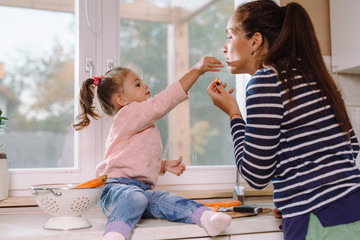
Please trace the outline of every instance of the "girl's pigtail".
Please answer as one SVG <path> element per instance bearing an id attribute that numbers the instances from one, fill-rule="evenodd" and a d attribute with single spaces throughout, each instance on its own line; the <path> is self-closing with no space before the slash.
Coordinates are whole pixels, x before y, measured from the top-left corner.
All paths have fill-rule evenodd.
<path id="1" fill-rule="evenodd" d="M 92 78 L 88 78 L 87 80 L 83 81 L 80 91 L 80 96 L 79 96 L 81 112 L 75 119 L 79 122 L 77 123 L 72 125 L 75 130 L 80 130 L 86 127 L 90 124 L 90 120 L 88 116 L 90 116 L 94 119 L 96 120 L 100 118 L 100 116 L 93 103 L 94 102 L 95 90 L 94 79 Z"/>

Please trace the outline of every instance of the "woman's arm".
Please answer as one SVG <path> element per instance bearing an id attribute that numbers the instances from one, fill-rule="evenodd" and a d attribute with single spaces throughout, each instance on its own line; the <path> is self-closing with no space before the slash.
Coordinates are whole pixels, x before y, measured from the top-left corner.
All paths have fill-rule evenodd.
<path id="1" fill-rule="evenodd" d="M 232 134 L 233 138 L 236 161 L 237 166 L 242 175 L 253 188 L 260 189 L 264 188 L 270 182 L 273 177 L 276 167 L 278 149 L 280 142 L 280 131 L 283 115 L 283 109 L 282 100 L 279 88 L 277 84 L 277 80 L 276 75 L 265 76 L 256 76 L 248 83 L 246 94 L 246 99 L 247 119 L 246 123 L 241 119 L 235 119 L 231 121 Z"/>
<path id="2" fill-rule="evenodd" d="M 275 172 L 278 148 L 280 140 L 280 128 L 282 121 L 283 109 L 282 100 L 279 89 L 277 85 L 277 78 L 275 74 L 261 76 L 255 76 L 248 84 L 246 95 L 247 123 L 243 120 L 236 100 L 231 94 L 234 89 L 230 89 L 230 91 L 226 91 L 223 85 L 209 84 L 208 93 L 212 99 L 214 104 L 224 111 L 231 119 L 231 131 L 233 139 L 236 162 L 238 168 L 240 172 L 249 185 L 257 189 L 262 189 L 270 182 Z"/>

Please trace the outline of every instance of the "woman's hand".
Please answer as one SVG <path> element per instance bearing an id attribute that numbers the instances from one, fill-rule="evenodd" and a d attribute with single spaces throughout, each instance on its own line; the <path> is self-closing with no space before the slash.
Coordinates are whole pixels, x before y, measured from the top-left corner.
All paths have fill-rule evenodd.
<path id="1" fill-rule="evenodd" d="M 215 106 L 219 107 L 219 108 L 232 118 L 233 116 L 236 117 L 242 117 L 238 104 L 234 96 L 231 95 L 234 91 L 236 89 L 232 88 L 228 91 L 226 90 L 227 84 L 223 84 L 218 82 L 212 82 L 209 86 L 207 90 L 207 92 L 211 98 Z"/>
<path id="2" fill-rule="evenodd" d="M 282 214 L 281 211 L 276 208 L 274 208 L 273 207 L 272 212 L 275 218 L 282 218 Z"/>
<path id="3" fill-rule="evenodd" d="M 282 215 L 281 211 L 276 208 L 273 208 L 272 211 L 272 215 L 273 213 L 274 217 L 278 219 L 282 218 Z M 279 229 L 282 229 L 282 222 L 279 226 Z"/>
<path id="4" fill-rule="evenodd" d="M 168 171 L 178 176 L 180 176 L 186 168 L 186 166 L 182 161 L 182 156 L 181 156 L 177 159 L 179 160 L 165 160 L 164 166 L 164 170 L 167 171 Z"/>

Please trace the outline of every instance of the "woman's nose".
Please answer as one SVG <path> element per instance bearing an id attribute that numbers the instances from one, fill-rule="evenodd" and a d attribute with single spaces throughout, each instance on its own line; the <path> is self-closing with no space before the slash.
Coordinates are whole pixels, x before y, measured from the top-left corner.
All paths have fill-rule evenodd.
<path id="1" fill-rule="evenodd" d="M 222 48 L 222 51 L 225 53 L 227 53 L 227 50 L 226 43 L 225 43 Z"/>

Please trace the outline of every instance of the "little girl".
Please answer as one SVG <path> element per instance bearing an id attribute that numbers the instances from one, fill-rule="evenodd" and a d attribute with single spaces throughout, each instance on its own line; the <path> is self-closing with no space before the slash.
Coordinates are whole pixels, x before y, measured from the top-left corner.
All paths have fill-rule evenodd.
<path id="1" fill-rule="evenodd" d="M 217 72 L 224 66 L 218 59 L 211 57 L 205 57 L 192 68 L 180 79 L 152 98 L 149 88 L 138 75 L 129 69 L 121 67 L 117 67 L 109 71 L 105 76 L 90 78 L 83 82 L 80 93 L 80 106 L 83 112 L 77 117 L 78 123 L 73 125 L 76 130 L 80 130 L 90 124 L 89 116 L 95 119 L 100 118 L 93 103 L 95 87 L 97 87 L 97 95 L 101 108 L 106 114 L 115 117 L 106 142 L 106 153 L 103 161 L 99 163 L 96 169 L 96 175 L 108 174 L 108 179 L 98 204 L 101 210 L 108 218 L 103 240 L 115 240 L 129 239 L 131 234 L 139 220 L 143 217 L 151 217 L 186 223 L 194 223 L 204 228 L 210 236 L 216 236 L 230 225 L 232 217 L 223 213 L 216 213 L 208 209 L 203 205 L 191 200 L 167 192 L 154 190 L 159 174 L 163 174 L 167 171 L 179 176 L 185 169 L 181 156 L 176 160 L 162 160 L 162 143 L 156 122 L 180 103 L 188 98 L 188 91 L 200 76 L 208 71 Z"/>

